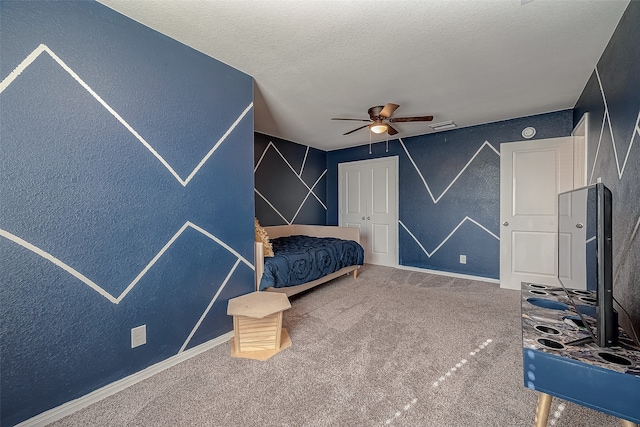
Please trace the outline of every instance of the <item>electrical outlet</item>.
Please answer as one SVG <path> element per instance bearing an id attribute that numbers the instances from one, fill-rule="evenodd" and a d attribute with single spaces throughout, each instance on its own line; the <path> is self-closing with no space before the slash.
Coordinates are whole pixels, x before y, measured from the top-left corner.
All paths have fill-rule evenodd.
<path id="1" fill-rule="evenodd" d="M 462 264 L 466 264 L 467 258 L 466 260 L 466 255 L 460 255 L 460 263 Z"/>
<path id="2" fill-rule="evenodd" d="M 142 325 L 131 329 L 131 348 L 133 348 L 146 344 L 146 325 Z"/>

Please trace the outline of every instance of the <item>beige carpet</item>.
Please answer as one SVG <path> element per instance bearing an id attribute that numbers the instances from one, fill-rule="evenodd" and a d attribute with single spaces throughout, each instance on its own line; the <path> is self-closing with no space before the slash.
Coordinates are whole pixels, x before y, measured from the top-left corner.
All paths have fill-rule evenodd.
<path id="1" fill-rule="evenodd" d="M 499 289 L 495 284 L 368 265 L 362 268 L 358 278 L 344 277 L 290 299 L 293 307 L 284 313 L 284 322 L 293 342 L 292 346 L 265 362 L 231 358 L 228 342 L 212 349 L 57 422 L 53 426 L 440 426 L 533 426 L 537 394 L 523 387 L 522 372 L 519 292 Z M 620 426 L 618 419 L 554 398 L 549 421 L 549 426 Z"/>

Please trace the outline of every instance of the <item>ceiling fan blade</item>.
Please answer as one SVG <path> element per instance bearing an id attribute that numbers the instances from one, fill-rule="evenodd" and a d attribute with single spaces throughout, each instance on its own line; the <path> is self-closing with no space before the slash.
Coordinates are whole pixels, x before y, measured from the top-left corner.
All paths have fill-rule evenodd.
<path id="1" fill-rule="evenodd" d="M 391 126 L 387 124 L 387 131 L 389 135 L 394 135 L 398 133 L 398 131 L 394 128 Z"/>
<path id="2" fill-rule="evenodd" d="M 418 116 L 416 117 L 410 117 L 394 118 L 390 118 L 389 121 L 390 122 L 396 123 L 401 122 L 416 122 L 427 121 L 431 121 L 433 120 L 433 116 Z"/>
<path id="3" fill-rule="evenodd" d="M 348 132 L 343 134 L 344 135 L 348 135 L 354 132 L 367 127 L 370 125 L 365 125 L 360 127 L 359 127 Z"/>
<path id="4" fill-rule="evenodd" d="M 395 110 L 399 108 L 399 105 L 391 103 L 387 103 L 380 113 L 379 114 L 380 118 L 381 117 L 389 118 L 392 115 Z"/>
<path id="5" fill-rule="evenodd" d="M 331 118 L 331 120 L 344 120 L 355 121 L 359 121 L 368 122 L 372 120 L 368 119 L 364 119 L 346 118 Z"/>

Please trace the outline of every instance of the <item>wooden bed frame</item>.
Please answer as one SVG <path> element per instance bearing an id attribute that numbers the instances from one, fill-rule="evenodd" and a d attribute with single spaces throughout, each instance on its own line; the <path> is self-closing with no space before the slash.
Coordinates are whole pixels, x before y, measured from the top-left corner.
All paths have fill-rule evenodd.
<path id="1" fill-rule="evenodd" d="M 278 226 L 264 227 L 270 239 L 287 236 L 296 235 L 305 235 L 315 237 L 333 237 L 348 240 L 352 240 L 360 243 L 360 235 L 359 228 L 331 226 L 303 225 L 292 224 L 294 225 L 282 225 Z M 321 278 L 299 285 L 281 288 L 268 287 L 265 291 L 282 293 L 291 296 L 309 289 L 345 274 L 353 272 L 354 280 L 357 276 L 357 270 L 361 265 L 345 267 L 335 272 Z M 255 288 L 257 292 L 259 289 L 259 283 L 264 270 L 264 265 L 263 244 L 260 242 L 255 242 L 255 271 L 256 275 Z"/>

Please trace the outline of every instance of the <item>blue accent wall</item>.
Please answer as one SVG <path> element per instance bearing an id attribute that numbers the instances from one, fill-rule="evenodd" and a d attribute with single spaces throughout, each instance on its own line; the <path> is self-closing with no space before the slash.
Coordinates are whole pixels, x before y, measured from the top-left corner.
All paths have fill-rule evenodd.
<path id="1" fill-rule="evenodd" d="M 253 290 L 253 114 L 251 77 L 139 24 L 95 2 L 0 2 L 0 129 L 0 208 L 1 424 L 10 426 L 232 331 L 232 320 L 225 314 L 228 299 Z M 146 324 L 147 344 L 131 349 L 131 328 Z"/>
<path id="2" fill-rule="evenodd" d="M 388 151 L 384 142 L 373 144 L 371 155 L 368 145 L 327 152 L 327 188 L 328 210 L 327 225 L 338 225 L 338 163 L 392 156 L 399 156 L 399 261 L 400 265 L 499 279 L 500 144 L 506 142 L 523 141 L 522 130 L 530 125 L 537 130 L 534 139 L 568 136 L 572 129 L 572 110 L 550 113 L 389 141 Z M 458 259 L 461 254 L 467 256 L 467 264 L 461 264 Z"/>
<path id="3" fill-rule="evenodd" d="M 618 276 L 614 283 L 614 296 L 631 315 L 636 330 L 640 335 L 640 238 L 637 234 L 631 241 L 632 234 L 640 219 L 640 78 L 640 26 L 640 1 L 631 1 L 574 108 L 573 120 L 576 125 L 586 112 L 589 116 L 588 139 L 588 179 L 591 184 L 601 177 L 604 184 L 612 191 L 613 203 L 613 237 L 614 271 Z M 621 312 L 620 320 L 630 333 L 625 315 Z"/>
<path id="4" fill-rule="evenodd" d="M 255 132 L 254 150 L 255 174 L 255 196 L 256 216 L 263 226 L 290 224 L 302 224 L 325 225 L 326 217 L 326 152 L 289 141 Z"/>

